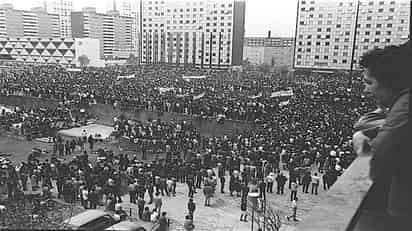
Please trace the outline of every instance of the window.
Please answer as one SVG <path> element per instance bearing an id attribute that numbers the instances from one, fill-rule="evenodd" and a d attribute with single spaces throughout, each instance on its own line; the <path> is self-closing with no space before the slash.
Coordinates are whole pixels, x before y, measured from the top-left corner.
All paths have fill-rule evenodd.
<path id="1" fill-rule="evenodd" d="M 331 28 L 326 28 L 326 32 L 331 32 Z"/>
<path id="2" fill-rule="evenodd" d="M 385 41 L 385 42 L 390 43 L 391 41 L 391 39 L 390 38 L 386 38 Z"/>
<path id="3" fill-rule="evenodd" d="M 328 56 L 324 56 L 324 59 L 327 60 L 328 60 Z"/>
<path id="4" fill-rule="evenodd" d="M 319 46 L 320 46 L 320 42 L 316 42 L 316 45 Z"/>
<path id="5" fill-rule="evenodd" d="M 367 18 L 368 21 L 372 20 L 372 18 L 373 17 L 369 16 Z"/>
<path id="6" fill-rule="evenodd" d="M 370 42 L 369 41 L 369 39 L 365 38 L 364 41 L 366 43 Z"/>
<path id="7" fill-rule="evenodd" d="M 307 39 L 311 39 L 312 37 L 312 35 L 308 35 L 307 38 Z"/>
<path id="8" fill-rule="evenodd" d="M 333 59 L 333 63 L 337 63 L 338 61 L 335 59 Z"/>
<path id="9" fill-rule="evenodd" d="M 316 59 L 319 59 L 319 56 L 317 55 L 316 54 L 314 58 Z"/>
<path id="10" fill-rule="evenodd" d="M 344 58 L 342 61 L 343 64 L 346 64 L 347 62 L 346 58 L 345 60 Z"/>
<path id="11" fill-rule="evenodd" d="M 317 32 L 321 32 L 322 30 L 322 28 L 318 28 L 317 31 Z"/>
<path id="12" fill-rule="evenodd" d="M 329 46 L 330 44 L 330 42 L 325 42 L 325 46 Z"/>
<path id="13" fill-rule="evenodd" d="M 300 21 L 300 25 L 304 25 L 304 21 Z"/>
<path id="14" fill-rule="evenodd" d="M 377 12 L 381 13 L 385 10 L 381 8 L 377 10 L 379 11 Z"/>
<path id="15" fill-rule="evenodd" d="M 376 26 L 377 28 L 381 28 L 382 25 L 381 24 L 377 24 Z"/>
<path id="16" fill-rule="evenodd" d="M 394 12 L 395 10 L 395 8 L 390 8 L 389 10 L 390 12 Z"/>
<path id="17" fill-rule="evenodd" d="M 336 27 L 337 28 L 341 28 L 341 24 L 337 24 Z"/>
<path id="18" fill-rule="evenodd" d="M 371 24 L 366 24 L 366 28 L 371 28 Z"/>
<path id="19" fill-rule="evenodd" d="M 376 31 L 375 35 L 380 35 L 382 33 L 380 31 Z"/>
<path id="20" fill-rule="evenodd" d="M 339 48 L 339 46 L 335 45 L 334 48 L 336 50 L 340 49 Z"/>
<path id="21" fill-rule="evenodd" d="M 392 24 L 387 24 L 387 28 L 392 28 Z"/>

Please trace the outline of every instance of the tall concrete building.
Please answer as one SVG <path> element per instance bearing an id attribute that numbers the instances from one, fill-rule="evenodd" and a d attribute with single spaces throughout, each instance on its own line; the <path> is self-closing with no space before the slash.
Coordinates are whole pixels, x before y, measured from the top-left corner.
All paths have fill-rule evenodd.
<path id="1" fill-rule="evenodd" d="M 410 19 L 410 1 L 404 0 L 390 1 L 386 0 L 380 1 L 355 1 L 299 0 L 298 7 L 296 30 L 296 39 L 294 57 L 294 68 L 333 69 L 340 69 L 347 70 L 359 68 L 358 64 L 361 56 L 367 51 L 375 48 L 404 43 L 408 40 Z"/>
<path id="2" fill-rule="evenodd" d="M 226 68 L 233 65 L 241 65 L 243 52 L 244 29 L 245 15 L 245 2 L 234 0 L 198 0 L 194 1 L 186 0 L 181 1 L 151 0 L 141 0 L 141 37 L 140 41 L 141 63 L 147 64 L 158 63 L 163 63 L 177 65 L 192 65 L 204 68 Z"/>
<path id="3" fill-rule="evenodd" d="M 264 63 L 273 67 L 285 67 L 292 68 L 294 38 L 270 37 L 246 37 L 245 39 L 243 53 L 243 59 L 249 61 L 250 63 L 259 65 Z"/>
<path id="4" fill-rule="evenodd" d="M 25 37 L 48 38 L 54 38 L 59 37 L 58 15 L 48 13 L 41 8 L 36 8 L 30 11 L 22 10 L 17 10 L 13 8 L 13 5 L 9 4 L 2 4 L 0 7 L 0 37 L 5 38 L 21 38 Z"/>
<path id="5" fill-rule="evenodd" d="M 47 12 L 55 14 L 58 14 L 59 18 L 59 23 L 60 37 L 67 38 L 71 38 L 72 34 L 71 31 L 71 13 L 73 10 L 73 1 L 71 0 L 45 0 L 44 2 L 44 6 Z"/>
<path id="6" fill-rule="evenodd" d="M 105 14 L 100 13 L 96 13 L 96 9 L 91 7 L 82 9 L 84 10 L 80 12 L 72 12 L 72 34 L 74 38 L 94 38 L 100 41 L 100 52 L 103 59 L 123 59 L 128 58 L 133 51 L 132 48 L 132 18 L 130 17 L 120 16 L 118 12 L 112 11 Z"/>
<path id="7" fill-rule="evenodd" d="M 139 9 L 140 3 L 139 5 L 139 0 L 110 0 L 107 2 L 107 6 L 108 12 L 112 11 L 116 11 L 118 12 L 120 16 L 124 16 L 132 18 L 132 47 L 134 55 L 138 56 L 139 42 Z"/>

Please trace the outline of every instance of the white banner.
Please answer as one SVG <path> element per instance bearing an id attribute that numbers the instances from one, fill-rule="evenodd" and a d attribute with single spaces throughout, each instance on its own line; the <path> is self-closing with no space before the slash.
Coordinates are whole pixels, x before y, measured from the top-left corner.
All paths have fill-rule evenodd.
<path id="1" fill-rule="evenodd" d="M 199 79 L 204 79 L 207 77 L 203 75 L 204 76 L 183 76 L 182 78 L 186 81 L 194 80 Z"/>
<path id="2" fill-rule="evenodd" d="M 193 100 L 197 100 L 201 98 L 205 95 L 205 92 L 202 93 L 198 95 L 193 97 Z"/>
<path id="3" fill-rule="evenodd" d="M 283 101 L 279 103 L 279 106 L 282 107 L 288 105 L 290 103 L 288 99 L 287 101 Z"/>
<path id="4" fill-rule="evenodd" d="M 81 72 L 81 69 L 79 68 L 67 68 L 66 70 L 70 72 L 70 71 L 73 72 Z"/>
<path id="5" fill-rule="evenodd" d="M 166 92 L 174 90 L 174 88 L 172 87 L 169 88 L 165 87 L 159 87 L 158 89 L 160 93 L 161 94 L 166 93 Z"/>
<path id="6" fill-rule="evenodd" d="M 273 92 L 272 91 L 271 98 L 276 97 L 289 96 L 293 96 L 294 94 L 292 89 L 287 89 L 289 90 L 284 90 Z"/>
<path id="7" fill-rule="evenodd" d="M 263 95 L 261 91 L 258 95 L 252 96 L 248 96 L 248 98 L 252 99 L 256 99 L 262 97 L 262 96 Z"/>
<path id="8" fill-rule="evenodd" d="M 135 78 L 135 74 L 131 74 L 133 75 L 123 76 L 119 76 L 118 75 L 117 80 L 122 79 L 128 79 Z"/>

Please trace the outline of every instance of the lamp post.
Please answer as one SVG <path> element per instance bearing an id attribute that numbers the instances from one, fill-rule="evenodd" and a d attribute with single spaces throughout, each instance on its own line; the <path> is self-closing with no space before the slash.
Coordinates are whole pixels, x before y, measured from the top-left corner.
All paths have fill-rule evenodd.
<path id="1" fill-rule="evenodd" d="M 249 192 L 248 195 L 248 197 L 252 205 L 252 218 L 251 227 L 251 231 L 253 231 L 254 219 L 254 212 L 258 205 L 258 203 L 259 193 L 257 192 Z"/>

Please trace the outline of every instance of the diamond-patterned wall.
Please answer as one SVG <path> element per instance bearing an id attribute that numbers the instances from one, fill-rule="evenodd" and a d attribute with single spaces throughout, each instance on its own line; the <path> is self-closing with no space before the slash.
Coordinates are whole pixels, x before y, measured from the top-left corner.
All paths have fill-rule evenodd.
<path id="1" fill-rule="evenodd" d="M 53 38 L 49 39 L 39 38 L 0 38 L 0 55 L 9 55 L 13 58 L 18 61 L 37 62 L 52 63 L 71 64 L 75 64 L 75 44 L 73 39 L 61 38 Z"/>

